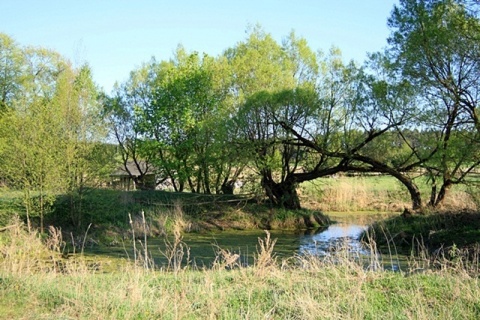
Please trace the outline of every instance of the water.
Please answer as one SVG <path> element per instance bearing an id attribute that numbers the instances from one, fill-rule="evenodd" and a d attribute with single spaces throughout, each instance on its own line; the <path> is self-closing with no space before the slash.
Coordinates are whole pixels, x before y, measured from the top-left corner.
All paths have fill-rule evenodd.
<path id="1" fill-rule="evenodd" d="M 368 255 L 369 251 L 360 243 L 358 239 L 362 232 L 366 230 L 368 226 L 345 223 L 337 223 L 330 226 L 326 229 L 318 233 L 311 235 L 305 235 L 300 242 L 299 252 L 302 254 L 308 254 L 322 256 L 326 256 L 339 249 L 344 249 L 350 253 L 355 253 L 363 255 Z"/>
<path id="2" fill-rule="evenodd" d="M 371 247 L 367 247 L 358 240 L 363 231 L 367 230 L 368 225 L 349 222 L 344 221 L 333 224 L 320 232 L 310 235 L 305 235 L 301 238 L 300 245 L 298 250 L 300 254 L 317 256 L 321 258 L 329 258 L 329 261 L 341 261 L 345 258 L 356 261 L 361 264 L 367 269 L 375 269 L 373 270 L 384 269 L 394 271 L 399 271 L 406 268 L 407 262 L 406 257 L 398 255 L 384 255 L 373 250 L 373 253 Z M 341 258 L 336 255 L 339 254 Z"/>
<path id="3" fill-rule="evenodd" d="M 386 268 L 392 270 L 399 270 L 406 259 L 395 256 L 383 257 L 377 254 L 372 256 L 370 249 L 364 247 L 358 239 L 361 233 L 366 229 L 368 224 L 380 218 L 371 216 L 367 217 L 359 215 L 357 217 L 353 216 L 333 217 L 337 222 L 328 227 L 316 230 L 298 231 L 283 231 L 275 230 L 269 231 L 272 240 L 276 240 L 274 251 L 275 256 L 279 259 L 289 258 L 300 255 L 312 255 L 322 257 L 333 257 L 339 250 L 343 254 L 360 261 L 367 268 Z M 182 254 L 179 255 L 183 262 L 200 267 L 211 267 L 219 255 L 220 248 L 230 253 L 239 255 L 239 263 L 244 266 L 253 264 L 255 255 L 259 249 L 259 239 L 266 239 L 266 232 L 259 230 L 251 231 L 230 231 L 214 232 L 203 234 L 193 233 L 185 234 L 182 240 Z M 169 249 L 164 238 L 149 238 L 148 243 L 148 253 L 158 267 L 165 267 L 169 264 L 167 257 Z M 114 247 L 96 247 L 93 253 L 133 259 L 134 255 L 132 243 Z M 143 251 L 143 244 L 139 240 L 136 244 L 137 250 Z"/>

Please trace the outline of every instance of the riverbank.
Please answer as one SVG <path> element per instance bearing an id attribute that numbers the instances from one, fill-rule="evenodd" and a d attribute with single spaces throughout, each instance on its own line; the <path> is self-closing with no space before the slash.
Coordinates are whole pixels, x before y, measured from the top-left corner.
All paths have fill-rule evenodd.
<path id="1" fill-rule="evenodd" d="M 461 249 L 465 246 L 472 246 L 480 237 L 476 231 L 468 228 L 462 232 L 462 222 L 466 227 L 474 225 L 467 219 L 459 220 L 457 225 L 449 224 L 449 220 L 440 223 L 436 214 L 400 218 L 402 198 L 395 193 L 384 191 L 395 186 L 388 177 L 345 177 L 319 180 L 323 191 L 317 190 L 320 185 L 306 184 L 300 190 L 302 202 L 307 209 L 294 211 L 271 207 L 251 195 L 208 195 L 159 191 L 126 191 L 102 189 L 85 189 L 81 197 L 73 198 L 60 194 L 45 211 L 45 225 L 44 236 L 48 231 L 48 226 L 53 226 L 62 230 L 64 240 L 77 250 L 89 245 L 118 245 L 126 239 L 150 237 L 156 238 L 176 233 L 224 231 L 233 230 L 301 230 L 329 226 L 332 216 L 349 214 L 357 209 L 355 220 L 363 216 L 366 224 L 372 223 L 371 214 L 380 214 L 381 209 L 396 209 L 397 218 L 383 224 L 378 224 L 374 235 L 380 249 L 387 253 L 392 251 L 387 245 L 393 243 L 396 250 L 409 254 L 414 246 L 418 247 L 420 239 L 432 252 L 442 246 L 454 246 Z M 0 225 L 8 225 L 8 219 L 16 215 L 26 222 L 25 211 L 22 205 L 22 193 L 2 189 L 0 199 Z M 29 213 L 34 227 L 39 227 L 39 215 L 34 210 Z M 379 207 L 375 209 L 365 209 L 379 202 L 388 203 L 388 207 Z M 326 215 L 319 209 L 323 207 L 332 209 Z M 457 191 L 455 196 L 464 197 L 464 193 Z M 345 209 L 344 213 L 336 213 L 335 209 Z M 451 207 L 455 202 L 450 199 L 448 203 Z M 386 217 L 375 217 L 375 220 L 382 220 Z M 472 207 L 470 202 L 461 202 Z M 480 219 L 470 218 L 474 222 Z M 457 209 L 449 212 L 462 211 Z"/>
<path id="2" fill-rule="evenodd" d="M 454 260 L 479 260 L 480 256 L 480 212 L 471 210 L 445 211 L 418 214 L 406 211 L 402 214 L 373 223 L 361 238 L 368 243 L 374 243 L 383 252 L 392 253 L 398 253 L 417 256 L 426 254 L 432 256 Z"/>
<path id="3" fill-rule="evenodd" d="M 149 236 L 157 237 L 178 232 L 204 232 L 234 230 L 275 230 L 316 228 L 330 225 L 330 219 L 320 211 L 315 209 L 291 210 L 273 207 L 250 195 L 209 195 L 160 191 L 127 191 L 103 189 L 85 189 L 82 197 L 74 198 L 59 194 L 49 207 L 45 209 L 44 225 L 61 228 L 65 239 L 80 248 L 85 240 L 95 243 L 107 244 L 117 242 L 121 239 L 131 239 L 132 235 L 139 237 Z M 0 198 L 0 226 L 9 224 L 12 217 L 19 216 L 23 222 L 27 220 L 23 206 L 22 193 L 3 189 Z M 29 215 L 33 228 L 39 228 L 39 213 L 32 210 Z"/>
<path id="4" fill-rule="evenodd" d="M 254 265 L 246 267 L 239 264 L 235 256 L 226 251 L 219 251 L 217 262 L 212 269 L 186 268 L 172 264 L 170 269 L 152 270 L 140 259 L 133 261 L 86 257 L 82 255 L 66 258 L 58 251 L 58 240 L 52 235 L 43 241 L 34 233 L 28 233 L 20 226 L 0 232 L 0 251 L 3 257 L 0 261 L 0 319 L 39 319 L 52 318 L 75 319 L 159 319 L 253 318 L 282 319 L 294 318 L 309 319 L 392 319 L 396 318 L 415 319 L 478 319 L 480 315 L 480 290 L 478 265 L 445 264 L 444 268 L 404 273 L 367 269 L 346 253 L 338 252 L 330 259 L 318 259 L 312 256 L 296 256 L 280 260 L 271 254 L 275 241 L 267 236 L 260 239 Z M 424 260 L 411 260 L 412 268 Z"/>

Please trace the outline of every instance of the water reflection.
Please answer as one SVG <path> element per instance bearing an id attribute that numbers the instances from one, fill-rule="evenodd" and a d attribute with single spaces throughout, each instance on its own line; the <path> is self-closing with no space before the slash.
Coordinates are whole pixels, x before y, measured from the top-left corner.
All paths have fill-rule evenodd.
<path id="1" fill-rule="evenodd" d="M 359 215 L 353 215 L 341 217 L 331 217 L 338 221 L 327 228 L 319 230 L 313 233 L 306 234 L 300 239 L 300 243 L 298 251 L 300 254 L 317 256 L 321 258 L 332 258 L 339 261 L 343 259 L 335 259 L 336 255 L 340 254 L 342 258 L 352 259 L 364 265 L 365 268 L 377 270 L 382 269 L 394 271 L 399 271 L 407 268 L 407 257 L 395 254 L 395 253 L 384 255 L 379 252 L 367 247 L 359 241 L 360 235 L 367 229 L 369 224 L 387 218 L 392 215 L 369 215 L 365 216 Z"/>
<path id="2" fill-rule="evenodd" d="M 378 253 L 371 253 L 369 248 L 364 247 L 358 238 L 372 221 L 372 217 L 366 220 L 365 216 L 357 215 L 357 220 L 351 217 L 334 219 L 338 221 L 327 228 L 302 232 L 274 230 L 271 231 L 271 238 L 276 240 L 274 252 L 279 259 L 290 258 L 296 255 L 310 255 L 335 259 L 337 254 L 356 260 L 364 264 L 366 268 L 383 268 L 391 270 L 397 270 L 407 262 L 405 258 L 390 255 L 383 257 Z M 258 249 L 258 240 L 266 238 L 265 232 L 258 230 L 254 231 L 226 231 L 203 234 L 190 233 L 184 235 L 183 242 L 186 256 L 184 264 L 192 264 L 199 266 L 211 267 L 218 254 L 218 247 L 240 256 L 240 264 L 245 265 L 252 265 Z M 165 267 L 168 261 L 163 253 L 166 249 L 164 238 L 150 238 L 148 242 L 148 250 L 157 267 Z M 90 253 L 130 258 L 134 256 L 131 245 L 126 244 L 116 247 L 97 247 Z"/>
<path id="3" fill-rule="evenodd" d="M 314 235 L 305 235 L 301 238 L 299 250 L 299 254 L 307 254 L 323 256 L 330 255 L 331 253 L 341 249 L 351 253 L 363 254 L 367 255 L 368 251 L 364 248 L 358 239 L 362 232 L 368 228 L 366 226 L 353 224 L 338 223 L 328 227 L 327 229 L 319 230 Z"/>

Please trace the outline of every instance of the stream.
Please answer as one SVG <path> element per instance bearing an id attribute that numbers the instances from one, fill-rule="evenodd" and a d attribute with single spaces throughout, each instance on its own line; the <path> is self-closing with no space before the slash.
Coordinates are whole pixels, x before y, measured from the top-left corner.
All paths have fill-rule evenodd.
<path id="1" fill-rule="evenodd" d="M 357 237 L 366 229 L 367 225 L 386 216 L 354 214 L 354 215 L 330 216 L 335 222 L 328 227 L 315 230 L 273 230 L 269 231 L 271 239 L 276 241 L 273 252 L 279 260 L 299 256 L 311 255 L 321 257 L 330 258 L 340 251 L 351 259 L 359 260 L 366 268 L 383 268 L 395 271 L 401 270 L 406 262 L 406 257 L 388 255 L 372 254 L 369 248 L 365 248 L 359 241 Z M 176 259 L 181 260 L 183 265 L 187 264 L 199 267 L 210 267 L 220 255 L 220 248 L 231 254 L 239 254 L 238 263 L 244 266 L 252 265 L 259 248 L 259 239 L 265 240 L 267 232 L 260 230 L 251 230 L 249 231 L 224 231 L 205 233 L 188 233 L 184 235 L 181 244 L 176 246 L 173 252 L 171 238 L 169 246 L 165 238 L 149 238 L 147 247 L 148 255 L 154 262 L 157 267 L 168 267 L 168 257 L 172 252 L 176 253 Z M 131 259 L 135 257 L 133 248 L 122 246 L 95 247 L 90 253 L 121 257 Z M 143 241 L 137 241 L 136 246 L 137 252 L 144 253 L 145 248 Z"/>

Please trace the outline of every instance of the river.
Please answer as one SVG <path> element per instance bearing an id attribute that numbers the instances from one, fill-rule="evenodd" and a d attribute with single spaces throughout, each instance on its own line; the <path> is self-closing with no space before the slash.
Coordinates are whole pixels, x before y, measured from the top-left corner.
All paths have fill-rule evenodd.
<path id="1" fill-rule="evenodd" d="M 331 215 L 331 219 L 335 222 L 328 227 L 315 230 L 304 230 L 300 231 L 286 230 L 269 230 L 271 239 L 276 241 L 273 253 L 279 260 L 299 256 L 311 255 L 323 258 L 330 258 L 339 252 L 351 259 L 359 260 L 367 268 L 384 268 L 396 271 L 402 269 L 406 262 L 406 258 L 393 255 L 383 256 L 362 245 L 358 239 L 359 235 L 367 228 L 369 223 L 388 217 L 388 215 L 350 214 Z M 155 238 L 148 238 L 147 254 L 157 267 L 168 267 L 169 257 L 175 255 L 177 260 L 182 260 L 183 265 L 187 264 L 198 267 L 210 267 L 220 255 L 220 249 L 239 256 L 237 263 L 244 266 L 252 265 L 259 248 L 259 239 L 266 239 L 266 232 L 261 230 L 253 230 L 249 231 L 225 231 L 205 233 L 188 233 L 183 236 L 182 241 L 173 249 L 173 239 Z M 106 247 L 96 247 L 90 253 L 134 259 L 135 256 L 132 243 Z M 134 247 L 140 255 L 145 253 L 144 243 L 139 240 Z"/>

